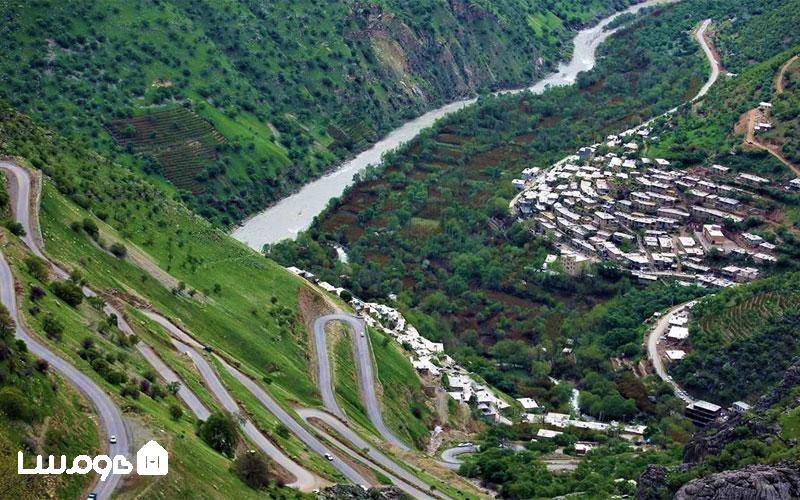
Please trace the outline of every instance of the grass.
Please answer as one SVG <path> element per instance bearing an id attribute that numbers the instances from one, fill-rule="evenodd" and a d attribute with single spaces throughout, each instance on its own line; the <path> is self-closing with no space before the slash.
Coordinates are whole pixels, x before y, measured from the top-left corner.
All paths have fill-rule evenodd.
<path id="1" fill-rule="evenodd" d="M 800 439 L 800 408 L 796 408 L 793 410 L 783 415 L 779 418 L 780 426 L 781 424 L 782 435 L 784 439 Z"/>
<path id="2" fill-rule="evenodd" d="M 366 414 L 360 395 L 357 370 L 355 364 L 355 354 L 351 338 L 352 332 L 349 328 L 335 322 L 332 327 L 336 333 L 328 336 L 329 354 L 332 358 L 334 388 L 337 401 L 349 420 L 355 423 L 374 436 L 380 436 Z"/>
<path id="3" fill-rule="evenodd" d="M 41 419 L 27 422 L 15 421 L 0 415 L 0 469 L 5 477 L 12 478 L 17 475 L 17 450 L 23 450 L 29 466 L 34 464 L 29 458 L 36 454 L 49 455 L 66 455 L 68 462 L 80 454 L 95 455 L 99 449 L 99 435 L 93 420 L 97 418 L 90 403 L 52 370 L 50 375 L 41 375 L 34 372 L 21 383 L 32 406 L 38 409 Z M 28 495 L 44 497 L 48 491 L 60 498 L 78 498 L 93 479 L 90 475 L 63 475 L 55 478 L 33 476 L 24 481 L 19 481 L 18 486 L 24 485 L 25 492 L 4 489 L 4 495 Z M 25 444 L 29 439 L 38 443 L 35 451 L 27 450 Z"/>
<path id="4" fill-rule="evenodd" d="M 183 405 L 176 397 L 169 395 L 160 399 L 152 399 L 142 393 L 137 399 L 119 396 L 121 386 L 108 383 L 78 354 L 85 339 L 91 339 L 98 350 L 115 358 L 111 365 L 128 375 L 129 380 L 143 378 L 152 368 L 131 348 L 119 345 L 119 332 L 111 331 L 104 335 L 97 330 L 105 316 L 85 302 L 76 308 L 69 307 L 50 292 L 34 304 L 28 296 L 31 285 L 39 286 L 47 290 L 47 286 L 28 273 L 22 259 L 28 252 L 19 240 L 15 240 L 4 250 L 23 288 L 24 299 L 20 308 L 24 312 L 27 322 L 39 335 L 39 339 L 52 350 L 85 373 L 104 389 L 122 410 L 134 430 L 132 445 L 134 450 L 150 439 L 155 439 L 168 449 L 171 458 L 170 473 L 163 477 L 139 478 L 121 492 L 121 497 L 138 496 L 144 492 L 162 494 L 166 497 L 199 498 L 226 498 L 230 493 L 242 498 L 249 498 L 259 496 L 233 475 L 227 472 L 230 467 L 230 461 L 212 450 L 194 434 L 194 419 L 186 408 L 180 421 L 173 421 L 169 415 L 169 407 L 174 404 Z M 58 340 L 47 339 L 42 333 L 42 318 L 49 315 L 60 321 L 64 328 L 62 338 Z M 81 436 L 88 443 L 96 443 L 96 430 L 94 435 Z M 39 310 L 34 316 L 31 312 L 35 306 Z M 139 330 L 141 326 L 134 323 L 133 328 Z"/>

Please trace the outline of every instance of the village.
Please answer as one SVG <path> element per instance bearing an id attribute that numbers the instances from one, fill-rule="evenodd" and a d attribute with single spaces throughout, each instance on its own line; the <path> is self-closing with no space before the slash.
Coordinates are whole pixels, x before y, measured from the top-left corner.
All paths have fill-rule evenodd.
<path id="1" fill-rule="evenodd" d="M 610 261 L 629 271 L 641 281 L 647 282 L 669 277 L 681 283 L 720 288 L 757 279 L 765 268 L 776 263 L 776 245 L 755 234 L 737 228 L 744 227 L 749 217 L 764 218 L 765 212 L 750 201 L 759 197 L 752 190 L 772 185 L 772 180 L 746 173 L 733 173 L 730 168 L 720 165 L 682 170 L 672 169 L 669 160 L 639 156 L 640 141 L 651 133 L 650 128 L 642 127 L 607 137 L 604 143 L 580 148 L 577 152 L 546 169 L 531 167 L 522 171 L 521 177 L 511 182 L 520 192 L 511 203 L 511 210 L 517 218 L 533 221 L 532 232 L 545 237 L 559 249 L 559 255 L 548 256 L 542 270 L 551 272 L 556 261 L 564 273 L 580 275 L 594 262 Z M 789 190 L 800 190 L 800 179 L 795 179 L 782 188 Z"/>
<path id="2" fill-rule="evenodd" d="M 581 429 L 614 434 L 635 443 L 642 444 L 647 426 L 614 422 L 598 422 L 580 413 L 579 404 L 579 391 L 574 388 L 569 414 L 548 411 L 533 398 L 522 398 L 514 399 L 496 390 L 458 364 L 444 352 L 444 345 L 430 340 L 421 335 L 416 328 L 407 321 L 399 310 L 384 304 L 364 301 L 354 296 L 348 301 L 357 314 L 369 326 L 389 335 L 409 353 L 411 364 L 425 383 L 441 386 L 450 398 L 461 404 L 472 405 L 486 422 L 501 425 L 512 425 L 516 422 L 540 425 L 536 439 L 551 439 L 563 434 L 567 428 Z M 340 296 L 344 289 L 321 280 L 311 273 L 296 267 L 287 267 L 289 271 L 309 281 L 327 292 Z M 575 445 L 577 455 L 583 455 L 592 449 L 596 443 L 580 442 Z M 558 380 L 552 379 L 553 384 L 558 384 Z M 513 420 L 508 415 L 515 415 Z"/>

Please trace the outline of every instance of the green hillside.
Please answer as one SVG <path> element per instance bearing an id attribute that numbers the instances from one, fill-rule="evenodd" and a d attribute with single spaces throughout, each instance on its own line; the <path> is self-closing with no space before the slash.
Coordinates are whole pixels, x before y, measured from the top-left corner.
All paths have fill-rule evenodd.
<path id="1" fill-rule="evenodd" d="M 128 166 L 168 178 L 196 211 L 225 226 L 273 202 L 340 160 L 367 146 L 398 123 L 432 106 L 490 88 L 520 85 L 547 71 L 570 50 L 565 44 L 574 29 L 604 13 L 625 6 L 630 0 L 548 1 L 534 4 L 521 0 L 333 1 L 329 2 L 287 1 L 258 2 L 253 0 L 153 1 L 83 0 L 68 3 L 40 0 L 29 2 L 3 2 L 0 6 L 0 97 L 69 138 L 79 138 L 95 150 Z M 196 141 L 187 133 L 167 148 L 160 147 L 173 132 L 187 127 L 182 116 L 164 119 L 162 114 L 183 107 L 190 110 L 214 129 L 209 134 L 225 141 Z M 128 148 L 127 133 L 136 136 L 136 147 Z"/>
<path id="2" fill-rule="evenodd" d="M 800 301 L 800 275 L 789 273 L 725 291 L 704 300 L 692 312 L 691 338 L 692 352 L 673 369 L 676 379 L 692 393 L 720 404 L 728 404 L 737 400 L 753 400 L 778 381 L 796 356 L 800 355 L 800 338 L 797 334 L 800 324 L 797 312 Z"/>

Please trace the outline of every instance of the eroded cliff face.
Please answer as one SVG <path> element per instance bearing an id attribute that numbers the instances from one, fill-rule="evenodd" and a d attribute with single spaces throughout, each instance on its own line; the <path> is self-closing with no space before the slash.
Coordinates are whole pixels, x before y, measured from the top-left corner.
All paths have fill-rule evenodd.
<path id="1" fill-rule="evenodd" d="M 419 23 L 412 27 L 409 22 L 386 10 L 377 4 L 356 4 L 351 14 L 363 18 L 365 29 L 351 36 L 366 37 L 384 71 L 392 76 L 405 94 L 428 103 L 473 95 L 482 87 L 516 86 L 530 81 L 544 69 L 540 51 L 533 46 L 527 50 L 514 44 L 520 40 L 511 27 L 476 3 L 469 0 L 451 0 L 429 14 L 436 23 Z"/>
<path id="2" fill-rule="evenodd" d="M 780 464 L 773 466 L 755 465 L 736 471 L 728 471 L 693 480 L 682 487 L 675 496 L 675 500 L 784 500 L 800 498 L 800 472 L 796 465 L 786 464 Z"/>
<path id="3" fill-rule="evenodd" d="M 671 496 L 668 474 L 672 472 L 685 472 L 703 463 L 708 456 L 718 455 L 726 446 L 743 438 L 756 438 L 769 444 L 774 440 L 781 440 L 789 447 L 797 446 L 796 442 L 782 439 L 780 426 L 767 418 L 767 411 L 790 412 L 800 406 L 800 397 L 796 394 L 800 385 L 800 359 L 797 359 L 785 373 L 782 381 L 759 400 L 751 412 L 743 415 L 736 415 L 723 422 L 719 422 L 695 434 L 684 448 L 683 464 L 677 467 L 668 468 L 654 465 L 649 466 L 638 480 L 636 500 L 651 500 L 667 498 Z M 786 500 L 800 498 L 800 463 L 781 463 L 773 465 L 754 465 L 738 470 L 720 472 L 690 481 L 679 489 L 673 498 L 683 500 L 696 499 L 700 500 L 733 499 Z"/>

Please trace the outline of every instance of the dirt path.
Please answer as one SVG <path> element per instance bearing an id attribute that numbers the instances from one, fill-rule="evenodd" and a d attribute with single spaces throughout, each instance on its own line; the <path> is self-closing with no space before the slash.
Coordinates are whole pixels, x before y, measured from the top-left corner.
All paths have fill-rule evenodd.
<path id="1" fill-rule="evenodd" d="M 746 113 L 745 145 L 755 148 L 765 150 L 791 170 L 796 176 L 800 177 L 800 166 L 794 164 L 787 158 L 783 154 L 780 146 L 767 143 L 757 138 L 754 131 L 756 123 L 768 115 L 759 108 L 754 108 Z M 775 96 L 779 95 L 784 92 L 785 88 L 784 84 L 785 74 L 789 67 L 799 59 L 800 55 L 795 55 L 782 65 L 774 79 Z"/>
<path id="2" fill-rule="evenodd" d="M 789 59 L 780 69 L 775 79 L 774 86 L 777 96 L 784 92 L 785 88 L 784 82 L 785 78 L 785 74 L 789 67 L 800 58 L 800 55 L 796 55 Z"/>

